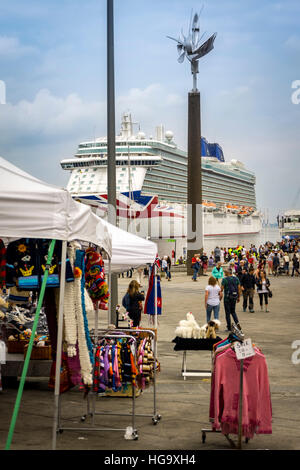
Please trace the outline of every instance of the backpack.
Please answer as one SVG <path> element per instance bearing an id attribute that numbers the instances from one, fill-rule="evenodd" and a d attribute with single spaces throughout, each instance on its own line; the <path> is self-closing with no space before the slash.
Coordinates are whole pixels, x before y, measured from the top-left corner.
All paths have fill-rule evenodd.
<path id="1" fill-rule="evenodd" d="M 130 304 L 130 296 L 128 292 L 124 295 L 124 296 L 122 300 L 122 305 L 125 309 L 127 311 L 129 310 Z"/>
<path id="2" fill-rule="evenodd" d="M 235 300 L 237 300 L 238 296 L 238 285 L 237 280 L 233 277 L 228 277 L 227 280 L 227 288 L 228 290 L 227 295 L 228 299 Z"/>

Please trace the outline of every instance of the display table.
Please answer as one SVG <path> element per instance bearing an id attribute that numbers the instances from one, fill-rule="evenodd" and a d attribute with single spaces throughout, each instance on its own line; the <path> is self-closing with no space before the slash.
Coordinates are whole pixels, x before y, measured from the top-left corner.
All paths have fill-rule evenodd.
<path id="1" fill-rule="evenodd" d="M 223 339 L 217 336 L 215 339 L 208 339 L 204 338 L 198 339 L 183 338 L 177 337 L 171 341 L 175 343 L 174 350 L 177 351 L 183 351 L 183 357 L 181 374 L 186 381 L 186 377 L 207 377 L 207 378 L 211 377 L 211 370 L 187 370 L 187 351 L 213 351 L 213 345 L 217 343 Z"/>
<path id="2" fill-rule="evenodd" d="M 14 354 L 6 353 L 6 364 L 1 365 L 1 371 L 2 377 L 20 377 L 22 373 L 24 362 L 24 354 Z M 27 377 L 49 377 L 51 368 L 52 360 L 31 360 L 29 363 Z"/>

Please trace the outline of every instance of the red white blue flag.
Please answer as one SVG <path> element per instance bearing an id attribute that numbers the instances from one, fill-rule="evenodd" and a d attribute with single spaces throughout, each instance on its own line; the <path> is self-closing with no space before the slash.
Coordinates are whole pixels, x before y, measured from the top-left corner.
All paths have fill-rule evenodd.
<path id="1" fill-rule="evenodd" d="M 151 272 L 150 276 L 148 289 L 144 306 L 144 313 L 150 315 L 155 315 L 155 275 L 154 277 L 155 268 L 154 270 L 155 265 L 161 266 L 160 265 L 158 257 L 157 257 L 152 267 L 151 268 Z M 157 288 L 157 315 L 161 315 L 162 309 L 162 302 L 161 291 L 160 276 L 158 275 L 156 276 Z"/>

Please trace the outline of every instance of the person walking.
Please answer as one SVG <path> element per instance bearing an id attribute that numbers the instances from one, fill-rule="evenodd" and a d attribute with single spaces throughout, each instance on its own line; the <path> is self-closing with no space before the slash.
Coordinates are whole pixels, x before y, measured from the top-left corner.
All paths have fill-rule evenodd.
<path id="1" fill-rule="evenodd" d="M 211 319 L 211 315 L 213 310 L 215 320 L 219 319 L 220 302 L 222 299 L 223 295 L 220 287 L 217 283 L 217 279 L 210 275 L 205 291 L 205 306 L 206 310 L 207 324 Z"/>
<path id="2" fill-rule="evenodd" d="M 295 252 L 292 259 L 293 267 L 291 277 L 295 276 L 294 275 L 294 272 L 298 273 L 297 274 L 298 277 L 300 273 L 299 272 L 299 260 Z"/>
<path id="3" fill-rule="evenodd" d="M 192 263 L 193 275 L 192 280 L 196 282 L 197 280 L 198 274 L 200 267 L 200 262 L 199 255 L 195 254 L 193 258 L 192 259 Z"/>
<path id="4" fill-rule="evenodd" d="M 241 288 L 243 296 L 243 310 L 245 313 L 247 309 L 248 299 L 249 297 L 249 311 L 254 314 L 254 302 L 253 302 L 256 283 L 255 277 L 254 274 L 254 268 L 250 266 L 249 271 L 249 272 L 244 273 L 241 278 Z"/>
<path id="5" fill-rule="evenodd" d="M 268 308 L 268 304 L 269 292 L 270 282 L 268 278 L 266 276 L 266 272 L 262 269 L 259 273 L 258 277 L 256 278 L 257 292 L 259 296 L 261 311 L 263 311 L 263 303 L 265 303 L 265 312 L 267 313 L 269 312 Z"/>
<path id="6" fill-rule="evenodd" d="M 140 285 L 136 280 L 132 280 L 129 285 L 127 292 L 129 295 L 128 303 L 127 307 L 128 313 L 129 318 L 133 321 L 133 327 L 138 327 L 141 321 L 142 303 L 145 299 L 144 292 L 139 292 Z"/>
<path id="7" fill-rule="evenodd" d="M 271 250 L 268 254 L 267 258 L 268 268 L 268 275 L 272 274 L 273 268 L 273 260 L 274 254 Z"/>
<path id="8" fill-rule="evenodd" d="M 272 266 L 273 270 L 273 274 L 274 276 L 278 276 L 278 269 L 280 264 L 280 260 L 277 252 L 275 251 L 274 253 Z"/>
<path id="9" fill-rule="evenodd" d="M 221 256 L 221 251 L 219 247 L 217 246 L 214 251 L 214 254 L 215 264 L 219 264 L 217 263 L 220 262 Z"/>
<path id="10" fill-rule="evenodd" d="M 166 256 L 165 256 L 162 261 L 162 271 L 165 272 L 167 280 L 170 281 L 171 279 L 171 277 L 169 269 L 168 260 L 167 262 L 168 257 Z"/>
<path id="11" fill-rule="evenodd" d="M 205 252 L 204 252 L 202 256 L 200 258 L 202 265 L 203 271 L 203 275 L 206 276 L 207 276 L 207 272 L 208 262 L 208 258 Z"/>
<path id="12" fill-rule="evenodd" d="M 212 274 L 213 277 L 215 277 L 219 285 L 221 281 L 224 277 L 224 274 L 222 266 L 220 261 L 216 264 L 218 265 L 214 267 L 211 274 Z"/>
<path id="13" fill-rule="evenodd" d="M 169 276 L 169 280 L 171 280 L 171 268 L 172 262 L 170 256 L 168 256 L 167 259 L 168 270 Z"/>
<path id="14" fill-rule="evenodd" d="M 284 259 L 284 270 L 286 273 L 288 277 L 289 275 L 289 265 L 290 261 L 289 254 L 286 252 L 285 252 L 283 257 Z"/>
<path id="15" fill-rule="evenodd" d="M 224 293 L 224 305 L 227 327 L 227 331 L 231 331 L 231 315 L 237 327 L 241 330 L 241 326 L 238 319 L 236 312 L 236 303 L 240 301 L 240 283 L 237 277 L 232 275 L 232 269 L 228 267 L 225 271 L 225 276 L 222 281 L 221 288 L 221 292 Z"/>

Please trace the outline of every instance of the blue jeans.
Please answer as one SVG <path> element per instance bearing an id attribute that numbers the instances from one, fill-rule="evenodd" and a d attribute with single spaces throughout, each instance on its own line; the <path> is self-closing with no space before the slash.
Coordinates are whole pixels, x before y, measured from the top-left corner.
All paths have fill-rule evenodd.
<path id="1" fill-rule="evenodd" d="M 219 318 L 220 302 L 218 305 L 214 306 L 207 304 L 206 310 L 207 318 L 207 323 L 211 320 L 211 316 L 212 310 L 214 313 L 214 319 L 218 320 Z"/>
<path id="2" fill-rule="evenodd" d="M 228 330 L 231 330 L 231 316 L 232 316 L 235 323 L 236 324 L 240 323 L 239 322 L 235 309 L 236 307 L 236 300 L 230 299 L 225 299 L 224 297 L 224 305 L 226 321 Z"/>
<path id="3" fill-rule="evenodd" d="M 171 274 L 169 270 L 167 269 L 169 268 L 163 268 L 164 273 L 165 271 L 166 277 L 167 279 L 171 279 Z"/>
<path id="4" fill-rule="evenodd" d="M 199 268 L 194 267 L 193 269 L 194 271 L 193 278 L 191 279 L 196 280 L 197 279 Z"/>

